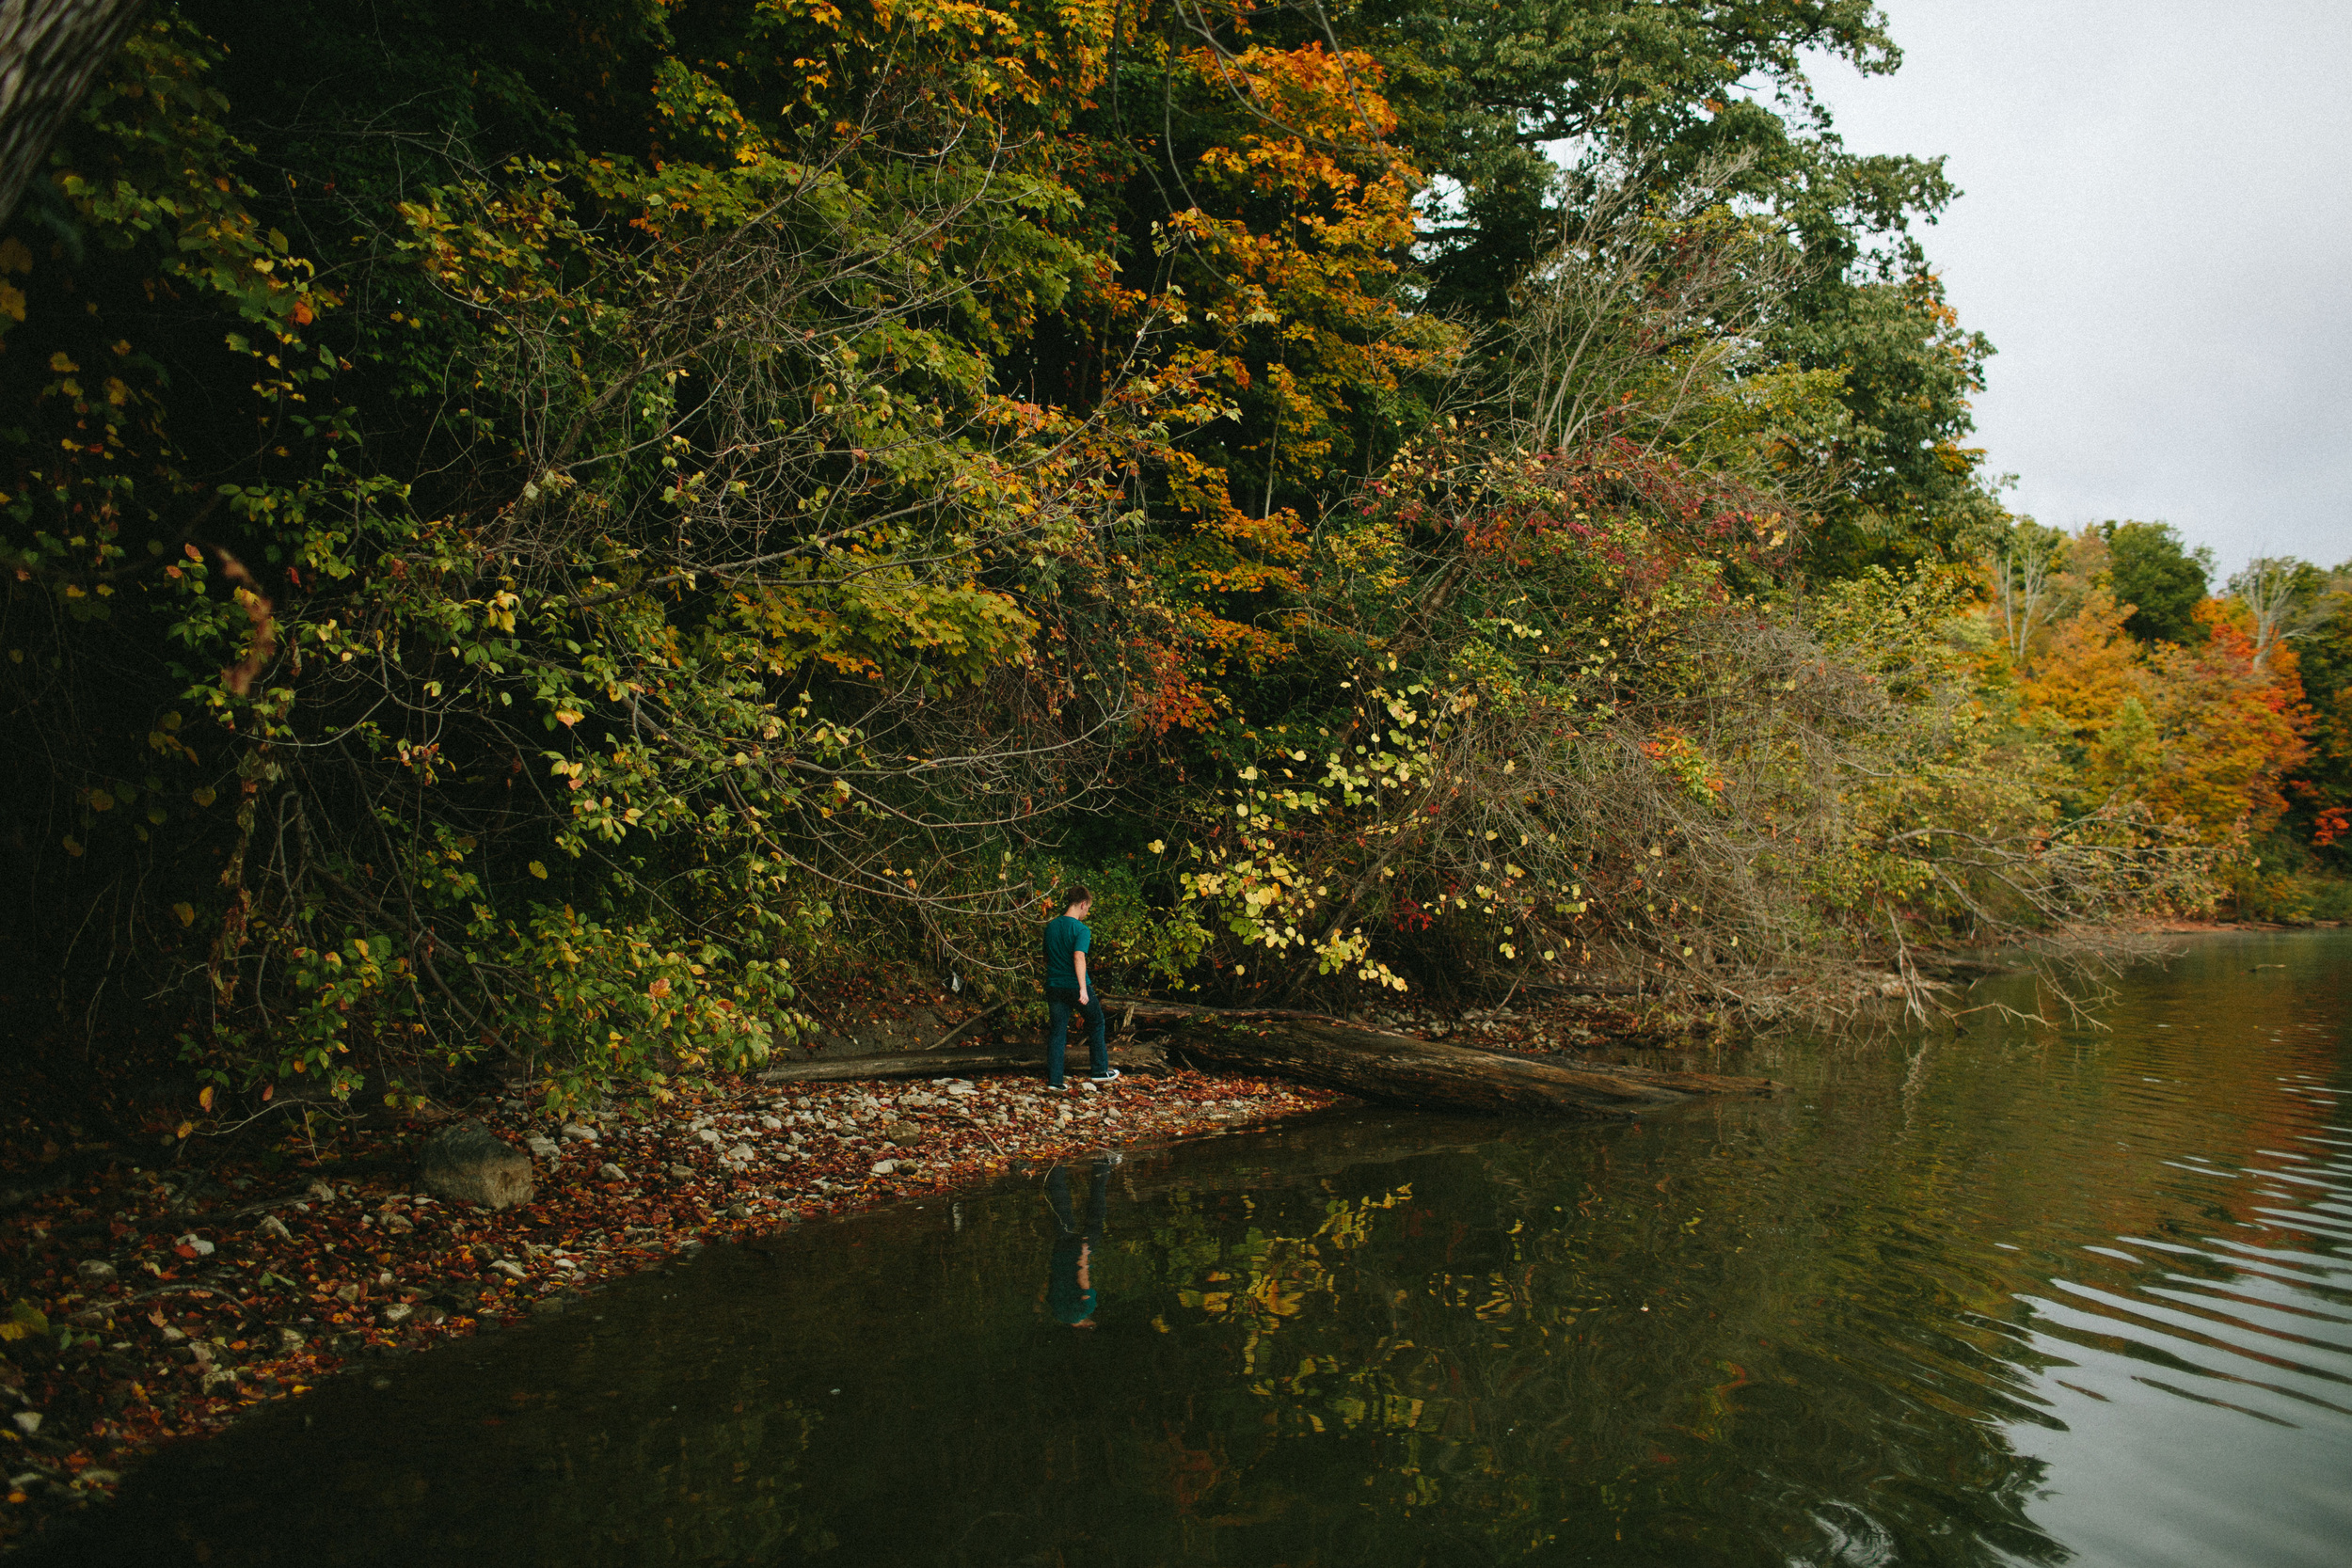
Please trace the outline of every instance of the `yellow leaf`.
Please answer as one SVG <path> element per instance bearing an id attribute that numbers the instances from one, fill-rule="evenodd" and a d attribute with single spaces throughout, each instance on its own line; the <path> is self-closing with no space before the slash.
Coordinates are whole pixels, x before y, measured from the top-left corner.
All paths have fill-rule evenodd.
<path id="1" fill-rule="evenodd" d="M 194 1121 L 183 1121 L 176 1130 L 176 1137 L 184 1141 L 194 1131 Z"/>
<path id="2" fill-rule="evenodd" d="M 24 294 L 12 285 L 0 284 L 0 312 L 20 323 L 26 319 L 27 304 Z"/>
<path id="3" fill-rule="evenodd" d="M 199 1093 L 199 1106 L 208 1113 L 213 1107 L 215 1091 L 215 1086 L 208 1085 Z"/>
<path id="4" fill-rule="evenodd" d="M 199 788 L 192 792 L 192 800 L 200 807 L 208 807 L 216 797 L 213 789 L 207 786 Z"/>
<path id="5" fill-rule="evenodd" d="M 183 927 L 191 926 L 195 917 L 195 911 L 191 904 L 183 901 L 174 904 L 171 908 L 172 911 Z"/>
<path id="6" fill-rule="evenodd" d="M 543 879 L 548 879 L 548 871 L 542 862 L 534 860 L 528 864 L 529 872 L 535 878 Z"/>
<path id="7" fill-rule="evenodd" d="M 576 725 L 583 716 L 580 711 L 566 709 L 560 709 L 553 715 L 559 722 L 568 727 Z"/>

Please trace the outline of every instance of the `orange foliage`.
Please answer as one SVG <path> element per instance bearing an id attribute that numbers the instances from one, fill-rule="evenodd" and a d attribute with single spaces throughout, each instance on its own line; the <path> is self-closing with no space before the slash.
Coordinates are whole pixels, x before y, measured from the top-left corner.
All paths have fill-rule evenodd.
<path id="1" fill-rule="evenodd" d="M 2131 610 L 2085 570 L 2074 578 L 2074 606 L 2040 641 L 2032 672 L 2017 683 L 2021 716 L 2028 724 L 2071 739 L 2085 805 L 2103 799 L 2141 803 L 2161 819 L 2187 826 L 2206 844 L 2220 844 L 2273 827 L 2287 809 L 2286 782 L 2309 754 L 2311 723 L 2292 646 L 2277 647 L 2260 664 L 2244 607 L 2209 597 L 2195 611 L 2206 639 L 2194 647 L 2140 645 L 2122 629 Z"/>
<path id="2" fill-rule="evenodd" d="M 1155 295 L 1103 293 L 1105 303 L 1138 319 L 1157 317 L 1157 363 L 1146 385 L 1184 390 L 1159 424 L 1169 438 L 1144 461 L 1155 467 L 1187 530 L 1162 559 L 1184 660 L 1182 672 L 1154 667 L 1146 728 L 1207 728 L 1224 701 L 1214 686 L 1236 666 L 1260 673 L 1290 655 L 1286 604 L 1301 597 L 1309 524 L 1284 498 L 1315 488 L 1358 459 L 1358 410 L 1457 350 L 1459 336 L 1446 325 L 1414 317 L 1394 282 L 1417 235 L 1412 203 L 1425 180 L 1384 141 L 1396 123 L 1373 58 L 1311 44 L 1298 49 L 1189 50 L 1176 58 L 1232 130 L 1200 155 L 1184 188 L 1193 204 L 1162 220 L 1159 242 L 1172 261 L 1168 286 Z"/>
<path id="3" fill-rule="evenodd" d="M 2075 704 L 2075 734 L 2091 738 L 2083 769 L 2088 783 L 2141 800 L 2160 818 L 2190 826 L 2203 842 L 2216 844 L 2272 828 L 2286 810 L 2285 782 L 2308 753 L 2307 718 L 2292 650 L 2277 650 L 2259 667 L 2241 609 L 2208 598 L 2196 611 L 2208 639 L 2192 649 L 2164 643 L 2135 657 L 2135 646 L 2089 632 L 2070 638 L 2071 626 L 2054 641 L 2049 673 L 2026 684 Z M 2058 669 L 2063 651 L 2084 654 L 2083 667 L 2070 673 Z M 2098 697 L 2112 693 L 2117 700 L 2102 717 L 2093 711 Z M 2127 660 L 2117 677 L 2118 655 Z"/>
<path id="4" fill-rule="evenodd" d="M 2091 590 L 2074 615 L 2058 625 L 2034 672 L 2020 684 L 2024 710 L 2054 715 L 2075 738 L 2089 742 L 2101 735 L 2122 714 L 2125 700 L 2137 694 L 2140 676 L 2137 644 L 2121 629 L 2132 608 L 2118 604 L 2105 588 Z"/>

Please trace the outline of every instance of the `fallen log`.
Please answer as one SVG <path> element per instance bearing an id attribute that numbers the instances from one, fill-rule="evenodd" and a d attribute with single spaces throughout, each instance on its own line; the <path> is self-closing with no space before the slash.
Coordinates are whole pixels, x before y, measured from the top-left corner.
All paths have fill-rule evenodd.
<path id="1" fill-rule="evenodd" d="M 1598 1063 L 1569 1056 L 1532 1056 L 1487 1047 L 1464 1047 L 1517 1060 L 1532 1060 L 1575 1069 L 1622 1076 L 1639 1083 L 1695 1095 L 1770 1095 L 1786 1086 L 1770 1078 L 1648 1068 L 1633 1064 Z"/>
<path id="2" fill-rule="evenodd" d="M 1766 1094 L 1781 1086 L 1771 1080 L 1538 1058 L 1365 1029 L 1323 1014 L 1290 1008 L 1226 1009 L 1133 998 L 1108 1000 L 1122 1030 L 1139 1024 L 1166 1031 L 1175 1052 L 1200 1068 L 1282 1079 L 1333 1089 L 1369 1101 L 1420 1109 L 1485 1115 L 1559 1115 L 1622 1118 L 1707 1094 Z M 862 1082 L 1042 1072 L 1042 1045 L 925 1051 L 791 1064 L 755 1074 L 764 1084 Z M 1130 1040 L 1112 1047 L 1112 1061 L 1123 1071 L 1165 1070 L 1169 1053 Z"/>
<path id="3" fill-rule="evenodd" d="M 1390 1104 L 1481 1115 L 1557 1115 L 1621 1118 L 1682 1102 L 1695 1093 L 1763 1093 L 1777 1087 L 1769 1081 L 1547 1061 L 1369 1030 L 1327 1018 L 1269 1009 L 1245 1015 L 1138 1004 L 1134 1017 L 1169 1024 L 1175 1053 L 1202 1067 L 1289 1079 Z"/>
<path id="4" fill-rule="evenodd" d="M 890 1053 L 868 1056 L 803 1062 L 754 1073 L 755 1082 L 775 1084 L 893 1081 L 946 1077 L 972 1077 L 1015 1072 L 1042 1076 L 1045 1063 L 1042 1044 L 1015 1049 L 985 1048 Z M 1149 1072 L 1167 1069 L 1165 1053 L 1152 1047 L 1121 1042 L 1111 1049 L 1112 1063 L 1123 1072 Z M 1073 1066 L 1072 1078 L 1083 1078 L 1088 1069 L 1082 1046 Z"/>

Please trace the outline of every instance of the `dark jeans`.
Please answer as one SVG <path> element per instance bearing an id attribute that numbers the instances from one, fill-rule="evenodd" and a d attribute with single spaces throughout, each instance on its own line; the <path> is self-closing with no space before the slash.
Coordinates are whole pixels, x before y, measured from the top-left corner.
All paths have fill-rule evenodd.
<path id="1" fill-rule="evenodd" d="M 1099 992 L 1089 988 L 1088 1002 L 1080 1004 L 1077 990 L 1049 987 L 1046 992 L 1050 1012 L 1047 1073 L 1050 1085 L 1057 1088 L 1063 1086 L 1069 1029 L 1073 1011 L 1084 1017 L 1089 1024 L 1092 1071 L 1097 1078 L 1106 1074 L 1109 1066 L 1106 1035 L 1106 1019 Z"/>

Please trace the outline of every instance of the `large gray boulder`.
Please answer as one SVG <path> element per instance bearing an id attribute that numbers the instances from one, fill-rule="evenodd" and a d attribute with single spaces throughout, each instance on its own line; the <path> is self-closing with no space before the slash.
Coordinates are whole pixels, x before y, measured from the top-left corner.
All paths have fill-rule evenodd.
<path id="1" fill-rule="evenodd" d="M 421 1182 L 427 1191 L 446 1199 L 468 1201 L 495 1211 L 529 1202 L 533 1194 L 532 1164 L 528 1155 L 494 1135 L 481 1120 L 468 1119 L 442 1130 L 425 1142 L 421 1153 Z"/>

